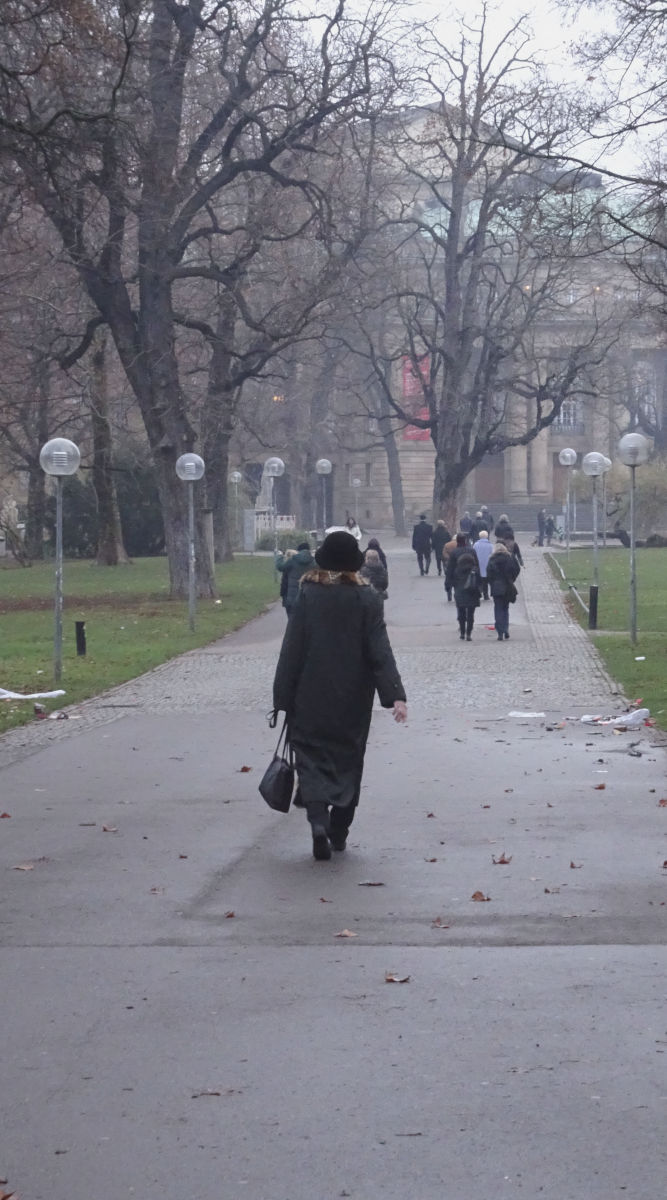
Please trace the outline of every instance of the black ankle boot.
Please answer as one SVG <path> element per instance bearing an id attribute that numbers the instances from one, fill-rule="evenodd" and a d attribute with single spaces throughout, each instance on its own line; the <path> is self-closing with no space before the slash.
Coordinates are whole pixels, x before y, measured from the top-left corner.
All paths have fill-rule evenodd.
<path id="1" fill-rule="evenodd" d="M 331 847 L 328 835 L 324 826 L 318 825 L 312 825 L 313 856 L 317 861 L 329 860 L 331 857 Z"/>

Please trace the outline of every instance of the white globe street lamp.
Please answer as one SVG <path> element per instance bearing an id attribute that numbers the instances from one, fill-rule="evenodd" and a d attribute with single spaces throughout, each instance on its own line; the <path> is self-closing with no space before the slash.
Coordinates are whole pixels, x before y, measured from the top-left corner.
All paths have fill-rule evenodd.
<path id="1" fill-rule="evenodd" d="M 276 511 L 274 497 L 274 479 L 283 475 L 285 470 L 285 465 L 282 459 L 276 456 L 272 456 L 264 463 L 263 474 L 269 479 L 270 487 L 270 508 L 274 539 L 274 553 L 277 553 L 277 538 Z"/>
<path id="2" fill-rule="evenodd" d="M 54 438 L 47 442 L 41 449 L 39 458 L 40 464 L 45 473 L 56 478 L 56 532 L 55 565 L 54 628 L 54 677 L 56 684 L 60 684 L 62 676 L 62 629 L 63 595 L 62 585 L 63 573 L 62 512 L 63 477 L 75 474 L 79 467 L 81 459 L 80 451 L 75 443 L 65 438 Z"/>
<path id="3" fill-rule="evenodd" d="M 327 501 L 326 478 L 332 471 L 332 464 L 330 460 L 324 457 L 317 460 L 315 467 L 316 473 L 321 477 L 322 485 L 322 498 L 323 530 L 327 529 Z"/>
<path id="4" fill-rule="evenodd" d="M 599 580 L 598 561 L 598 517 L 597 494 L 597 478 L 604 474 L 606 461 L 605 456 L 598 452 L 593 451 L 586 454 L 582 461 L 582 468 L 585 474 L 592 478 L 593 484 L 593 567 L 594 587 L 598 587 Z"/>
<path id="5" fill-rule="evenodd" d="M 571 481 L 572 469 L 577 461 L 577 454 L 575 450 L 571 448 L 563 448 L 559 454 L 559 461 L 561 465 L 567 468 L 567 485 L 566 508 L 566 545 L 568 560 L 570 555 L 571 510 Z"/>
<path id="6" fill-rule="evenodd" d="M 203 477 L 205 470 L 204 460 L 198 455 L 193 453 L 187 453 L 180 456 L 176 461 L 175 468 L 177 477 L 188 484 L 188 530 L 189 548 L 188 571 L 188 612 L 189 628 L 192 633 L 195 629 L 195 611 L 196 607 L 195 590 L 196 568 L 195 545 L 194 508 L 194 483 Z"/>
<path id="7" fill-rule="evenodd" d="M 642 435 L 638 433 L 628 433 L 620 439 L 618 447 L 619 456 L 622 462 L 631 469 L 630 512 L 630 632 L 632 644 L 637 644 L 637 600 L 636 567 L 635 514 L 635 473 L 637 466 L 644 464 L 648 460 L 650 448 L 648 440 Z"/>

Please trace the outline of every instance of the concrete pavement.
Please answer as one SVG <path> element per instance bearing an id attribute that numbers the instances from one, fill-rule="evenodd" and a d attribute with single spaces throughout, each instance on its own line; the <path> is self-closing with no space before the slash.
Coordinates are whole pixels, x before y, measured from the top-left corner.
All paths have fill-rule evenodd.
<path id="1" fill-rule="evenodd" d="M 507 644 L 483 627 L 492 606 L 483 604 L 472 644 L 462 643 L 438 576 L 418 577 L 414 555 L 390 542 L 389 630 L 408 692 L 409 723 L 401 729 L 380 709 L 374 717 L 361 805 L 347 853 L 326 864 L 312 861 L 303 813 L 279 817 L 266 810 L 255 788 L 275 741 L 264 720 L 285 617 L 279 608 L 213 647 L 187 655 L 77 710 L 77 721 L 37 723 L 0 741 L 0 832 L 2 1027 L 0 1174 L 24 1200 L 238 1200 L 404 1200 L 487 1200 L 519 1194 L 549 1200 L 656 1200 L 664 1192 L 667 1024 L 664 1010 L 667 819 L 663 740 L 648 729 L 625 735 L 579 723 L 582 713 L 619 711 L 623 706 L 585 634 L 569 621 L 540 553 L 529 549 Z"/>

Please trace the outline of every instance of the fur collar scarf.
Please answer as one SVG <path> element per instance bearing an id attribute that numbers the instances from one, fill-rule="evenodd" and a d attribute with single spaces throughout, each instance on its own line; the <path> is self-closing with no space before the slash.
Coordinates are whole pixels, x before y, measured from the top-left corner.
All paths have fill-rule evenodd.
<path id="1" fill-rule="evenodd" d="M 310 582 L 326 586 L 341 584 L 355 586 L 368 586 L 368 581 L 359 576 L 357 572 L 342 571 L 340 572 L 330 571 L 317 567 L 305 572 L 299 583 Z"/>

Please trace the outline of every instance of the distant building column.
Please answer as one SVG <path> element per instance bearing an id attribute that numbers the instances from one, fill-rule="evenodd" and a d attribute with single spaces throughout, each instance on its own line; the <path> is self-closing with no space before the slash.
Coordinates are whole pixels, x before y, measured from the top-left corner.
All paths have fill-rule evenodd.
<path id="1" fill-rule="evenodd" d="M 508 499 L 526 499 L 528 495 L 528 464 L 527 447 L 524 445 L 510 446 L 506 454 L 506 467 L 508 478 L 508 485 L 506 492 Z"/>
<path id="2" fill-rule="evenodd" d="M 529 492 L 531 496 L 551 498 L 553 485 L 549 453 L 548 430 L 543 430 L 530 444 Z"/>

